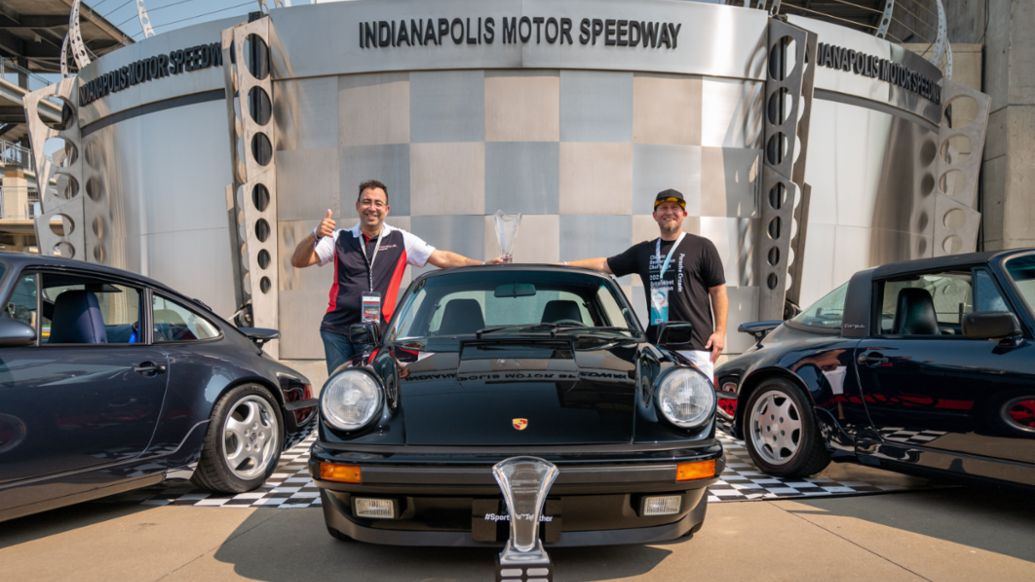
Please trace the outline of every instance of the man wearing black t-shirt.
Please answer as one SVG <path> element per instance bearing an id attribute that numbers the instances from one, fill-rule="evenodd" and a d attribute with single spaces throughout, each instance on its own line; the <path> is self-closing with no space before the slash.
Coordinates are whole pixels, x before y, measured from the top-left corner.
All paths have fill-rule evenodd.
<path id="1" fill-rule="evenodd" d="M 334 273 L 327 309 L 320 327 L 329 374 L 356 354 L 359 348 L 350 341 L 348 330 L 351 325 L 363 321 L 387 322 L 391 317 L 399 294 L 401 281 L 407 265 L 423 266 L 428 263 L 441 268 L 485 264 L 480 261 L 449 251 L 437 249 L 411 233 L 388 225 L 384 221 L 390 211 L 387 188 L 381 181 L 371 180 L 360 184 L 356 205 L 359 222 L 351 228 L 338 228 L 329 209 L 321 221 L 306 238 L 299 242 L 292 255 L 292 265 L 297 268 L 326 264 L 333 261 Z"/>
<path id="2" fill-rule="evenodd" d="M 669 189 L 658 193 L 655 200 L 653 216 L 659 227 L 660 235 L 657 239 L 636 244 L 618 255 L 572 261 L 567 264 L 621 276 L 634 273 L 640 277 L 645 289 L 651 329 L 663 321 L 686 321 L 693 325 L 691 350 L 680 352 L 692 360 L 703 372 L 712 377 L 715 363 L 724 348 L 728 307 L 728 302 L 723 267 L 715 246 L 710 240 L 682 231 L 682 225 L 687 215 L 684 196 L 677 190 Z"/>

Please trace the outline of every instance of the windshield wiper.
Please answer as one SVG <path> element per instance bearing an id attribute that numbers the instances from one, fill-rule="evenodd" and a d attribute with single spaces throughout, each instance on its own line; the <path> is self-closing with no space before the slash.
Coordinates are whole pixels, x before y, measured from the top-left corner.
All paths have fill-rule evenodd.
<path id="1" fill-rule="evenodd" d="M 557 323 L 546 322 L 534 324 L 519 324 L 492 326 L 480 329 L 476 333 L 476 337 L 480 339 L 484 335 L 492 334 L 500 332 L 549 332 L 552 337 L 560 333 L 575 332 L 579 334 L 595 335 L 600 334 L 612 335 L 616 333 L 622 333 L 632 335 L 632 331 L 627 328 L 614 326 L 604 327 L 587 326 L 582 324 L 570 323 Z"/>
<path id="2" fill-rule="evenodd" d="M 483 335 L 492 334 L 500 332 L 550 332 L 551 337 L 560 329 L 584 327 L 580 325 L 551 323 L 547 322 L 545 323 L 523 324 L 514 324 L 484 327 L 476 332 L 476 337 L 480 339 Z"/>

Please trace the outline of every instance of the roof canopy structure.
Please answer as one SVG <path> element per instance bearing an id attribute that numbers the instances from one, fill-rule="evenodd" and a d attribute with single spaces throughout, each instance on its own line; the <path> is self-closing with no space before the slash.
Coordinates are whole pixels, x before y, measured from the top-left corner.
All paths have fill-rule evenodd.
<path id="1" fill-rule="evenodd" d="M 60 70 L 59 62 L 63 40 L 68 30 L 69 16 L 75 0 L 4 0 L 0 5 L 0 56 L 18 60 L 20 65 L 34 72 L 54 73 Z M 134 42 L 132 38 L 83 2 L 80 8 L 80 23 L 83 40 L 88 50 L 98 56 Z"/>

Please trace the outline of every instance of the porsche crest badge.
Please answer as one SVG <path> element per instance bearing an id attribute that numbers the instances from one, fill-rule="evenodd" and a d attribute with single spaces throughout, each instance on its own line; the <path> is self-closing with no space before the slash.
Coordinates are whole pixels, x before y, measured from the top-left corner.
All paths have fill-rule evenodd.
<path id="1" fill-rule="evenodd" d="M 513 428 L 519 431 L 522 431 L 526 429 L 528 425 L 528 420 L 525 418 L 512 418 L 512 424 Z"/>

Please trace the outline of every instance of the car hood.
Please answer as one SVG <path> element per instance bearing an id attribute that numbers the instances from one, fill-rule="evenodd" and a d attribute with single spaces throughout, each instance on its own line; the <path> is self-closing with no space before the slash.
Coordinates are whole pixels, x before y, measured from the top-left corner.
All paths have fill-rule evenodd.
<path id="1" fill-rule="evenodd" d="M 461 344 L 459 351 L 421 354 L 410 364 L 401 364 L 398 383 L 398 403 L 403 419 L 407 444 L 423 445 L 550 445 L 631 442 L 634 433 L 637 342 L 606 342 L 576 349 L 574 342 L 561 339 L 534 343 L 476 342 Z"/>

